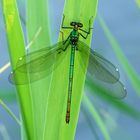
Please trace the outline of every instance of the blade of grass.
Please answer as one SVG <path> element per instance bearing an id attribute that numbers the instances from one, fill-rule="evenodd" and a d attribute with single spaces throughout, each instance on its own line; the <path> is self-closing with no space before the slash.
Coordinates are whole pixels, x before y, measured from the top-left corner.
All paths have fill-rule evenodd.
<path id="1" fill-rule="evenodd" d="M 1 69 L 0 67 L 0 74 L 4 72 L 9 66 L 10 68 L 10 62 L 6 63 Z"/>
<path id="2" fill-rule="evenodd" d="M 0 99 L 0 104 L 7 112 L 16 122 L 20 127 L 21 125 L 21 124 L 19 120 L 18 119 L 14 114 L 3 101 Z"/>
<path id="3" fill-rule="evenodd" d="M 4 18 L 5 20 L 5 26 L 7 37 L 8 44 L 10 57 L 12 68 L 14 69 L 16 68 L 16 64 L 19 58 L 25 54 L 25 48 L 23 32 L 22 31 L 20 21 L 17 7 L 16 2 L 16 0 L 3 0 L 2 2 Z M 22 126 L 28 139 L 32 140 L 33 138 L 33 125 L 32 120 L 33 122 L 32 111 L 32 105 L 31 98 L 28 85 L 26 86 L 16 86 L 16 88 L 18 92 L 18 98 L 20 106 L 22 117 L 23 122 L 21 123 L 23 124 Z M 26 140 L 26 138 L 24 139 Z"/>
<path id="4" fill-rule="evenodd" d="M 127 103 L 120 100 L 117 100 L 112 97 L 108 95 L 108 90 L 102 87 L 96 83 L 91 78 L 87 77 L 86 82 L 86 86 L 91 92 L 91 94 L 95 93 L 98 96 L 105 101 L 110 104 L 114 107 L 120 111 L 122 111 L 122 112 L 127 114 L 129 116 L 135 119 L 136 119 L 140 120 L 140 111 L 138 111 L 133 107 L 128 104 Z M 112 90 L 112 93 L 109 95 L 113 95 L 114 94 Z"/>
<path id="5" fill-rule="evenodd" d="M 55 140 L 72 140 L 74 139 L 77 122 L 78 118 L 81 100 L 82 96 L 82 92 L 84 83 L 85 75 L 80 70 L 78 66 L 79 65 L 78 60 L 78 56 L 76 56 L 74 72 L 73 92 L 72 94 L 71 115 L 71 119 L 69 124 L 66 124 L 65 120 L 66 114 L 66 110 L 68 91 L 68 77 L 69 71 L 70 53 L 70 49 L 69 47 L 68 52 L 66 58 L 62 61 L 64 62 L 59 65 L 59 69 L 56 69 L 53 73 L 50 90 L 48 102 L 47 116 L 46 123 L 46 127 L 44 133 L 44 140 L 47 136 L 48 139 Z M 79 21 L 83 23 L 84 25 L 84 29 L 88 29 L 88 24 L 89 20 L 93 15 L 93 19 L 91 25 L 92 26 L 96 13 L 97 4 L 97 0 L 86 0 L 88 1 L 82 0 L 76 0 L 78 1 L 72 0 L 66 0 L 64 9 L 65 21 L 64 25 L 69 26 L 70 21 Z M 87 40 L 82 40 L 90 46 L 90 44 L 92 33 L 91 34 Z M 63 30 L 65 39 L 69 35 L 70 31 Z M 63 41 L 61 39 L 61 33 L 59 36 L 59 41 Z"/>
<path id="6" fill-rule="evenodd" d="M 124 54 L 123 53 L 119 44 L 112 34 L 109 30 L 109 29 L 104 21 L 101 16 L 98 15 L 98 19 L 99 23 L 105 34 L 105 35 L 110 43 L 118 59 L 122 65 L 122 66 L 130 81 L 137 94 L 140 96 L 140 77 L 136 72 L 129 62 L 128 61 Z"/>
<path id="7" fill-rule="evenodd" d="M 139 8 L 140 8 L 140 0 L 135 0 L 136 3 Z"/>
<path id="8" fill-rule="evenodd" d="M 48 0 L 38 0 L 36 1 L 32 0 L 28 0 L 27 2 L 26 0 L 26 5 L 27 9 L 26 10 L 27 14 L 27 18 L 26 22 L 28 41 L 32 40 L 32 37 L 33 35 L 39 27 L 42 27 L 42 31 L 40 35 L 37 39 L 35 43 L 30 50 L 30 52 L 41 49 L 43 47 L 47 47 L 50 46 L 49 26 L 48 17 Z M 49 135 L 45 137 L 44 138 L 44 134 L 45 122 L 48 117 L 46 113 L 48 102 L 48 96 L 50 88 L 51 80 L 51 75 L 47 77 L 34 83 L 31 85 L 30 86 L 33 105 L 34 131 L 35 129 L 34 134 L 35 135 L 34 140 L 42 140 L 49 139 L 53 140 Z M 45 46 L 44 46 L 44 42 L 47 45 Z M 55 126 L 51 124 L 53 127 L 57 127 Z"/>
<path id="9" fill-rule="evenodd" d="M 83 98 L 83 102 L 84 104 L 89 110 L 93 118 L 96 122 L 101 131 L 103 135 L 105 140 L 111 140 L 110 136 L 107 130 L 103 121 L 97 111 L 92 104 L 88 98 L 89 97 L 84 96 Z"/>

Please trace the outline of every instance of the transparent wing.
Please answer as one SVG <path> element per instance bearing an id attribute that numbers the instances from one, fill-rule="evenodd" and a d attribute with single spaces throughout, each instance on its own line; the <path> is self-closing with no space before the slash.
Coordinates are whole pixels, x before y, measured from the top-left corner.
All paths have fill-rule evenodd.
<path id="1" fill-rule="evenodd" d="M 78 47 L 79 53 L 81 57 L 81 62 L 80 64 L 84 70 L 88 63 L 88 68 L 87 70 L 88 74 L 89 74 L 94 77 L 96 77 L 96 78 L 105 82 L 111 83 L 115 83 L 119 80 L 120 76 L 118 69 L 110 62 L 99 54 L 91 49 L 84 43 L 80 41 L 79 40 Z"/>
<path id="2" fill-rule="evenodd" d="M 126 96 L 127 92 L 123 84 L 119 81 L 120 75 L 118 69 L 110 62 L 96 52 L 91 49 L 84 43 L 80 41 L 79 41 L 78 45 L 77 43 L 78 50 L 80 57 L 80 64 L 82 68 L 85 71 L 87 65 L 88 65 L 87 72 L 87 77 L 90 77 L 95 85 L 97 88 L 97 86 L 102 89 L 104 89 L 106 90 L 106 94 L 115 98 L 120 99 L 124 98 Z"/>
<path id="3" fill-rule="evenodd" d="M 21 85 L 33 82 L 45 77 L 49 75 L 52 71 L 53 69 L 54 71 L 63 60 L 66 54 L 67 53 L 62 50 L 67 46 L 65 45 L 69 45 L 69 43 L 66 43 L 64 46 L 63 42 L 60 42 L 56 44 L 49 48 L 45 48 L 38 51 L 33 52 L 26 55 L 20 58 L 19 59 L 17 63 L 16 68 L 10 75 L 9 77 L 9 81 L 13 84 Z"/>
<path id="4" fill-rule="evenodd" d="M 122 98 L 126 97 L 127 93 L 126 89 L 123 84 L 119 81 L 113 84 L 110 84 L 97 79 L 96 78 L 92 79 L 88 76 L 87 75 L 87 80 L 91 80 L 90 81 L 92 80 L 92 86 L 94 86 L 96 92 L 100 92 L 100 95 L 103 93 L 113 98 L 114 99 L 124 99 Z"/>

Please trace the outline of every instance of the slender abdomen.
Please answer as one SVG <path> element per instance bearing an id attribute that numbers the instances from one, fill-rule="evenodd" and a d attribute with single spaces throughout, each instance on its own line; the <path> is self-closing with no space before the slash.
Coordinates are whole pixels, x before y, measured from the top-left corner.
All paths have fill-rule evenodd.
<path id="1" fill-rule="evenodd" d="M 70 63 L 69 74 L 69 78 L 68 93 L 67 106 L 66 119 L 66 123 L 69 123 L 70 119 L 70 112 L 71 104 L 72 92 L 73 78 L 74 70 L 74 66 L 75 52 L 75 46 L 73 45 L 72 44 L 71 48 Z"/>

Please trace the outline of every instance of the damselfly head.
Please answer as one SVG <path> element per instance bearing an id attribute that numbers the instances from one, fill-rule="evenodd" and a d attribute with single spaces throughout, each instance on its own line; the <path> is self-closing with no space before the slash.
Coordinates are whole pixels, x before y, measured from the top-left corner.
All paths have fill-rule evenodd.
<path id="1" fill-rule="evenodd" d="M 79 22 L 71 22 L 70 25 L 78 28 L 78 27 L 81 28 L 83 27 L 83 24 Z"/>

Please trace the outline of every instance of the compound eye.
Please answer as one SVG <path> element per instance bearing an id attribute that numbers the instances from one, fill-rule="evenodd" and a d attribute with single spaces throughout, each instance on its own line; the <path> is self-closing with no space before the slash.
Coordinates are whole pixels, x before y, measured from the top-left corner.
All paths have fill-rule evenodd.
<path id="1" fill-rule="evenodd" d="M 83 24 L 82 23 L 78 23 L 78 27 L 83 27 Z"/>
<path id="2" fill-rule="evenodd" d="M 71 22 L 70 24 L 71 26 L 75 26 L 77 24 L 75 22 Z"/>

